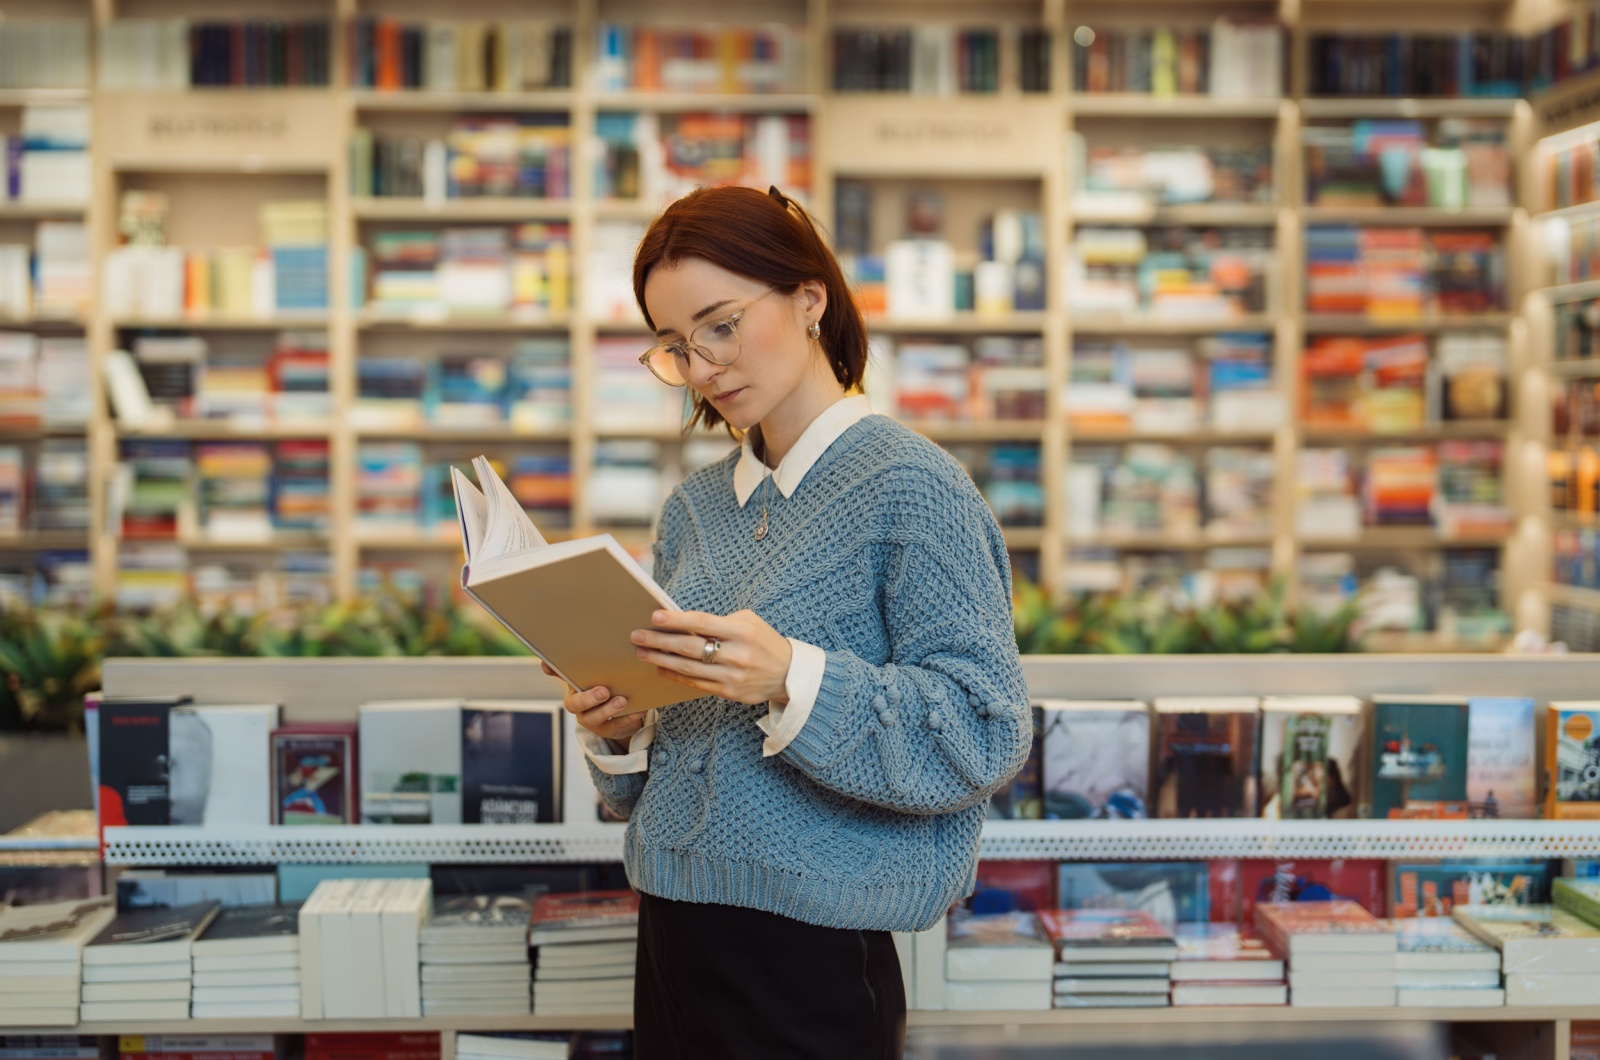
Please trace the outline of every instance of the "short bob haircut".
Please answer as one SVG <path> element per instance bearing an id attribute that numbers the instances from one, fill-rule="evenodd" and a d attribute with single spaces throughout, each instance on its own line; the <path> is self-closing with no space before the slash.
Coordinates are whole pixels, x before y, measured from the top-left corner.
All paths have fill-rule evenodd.
<path id="1" fill-rule="evenodd" d="M 822 281 L 827 293 L 827 305 L 821 321 L 820 343 L 838 381 L 849 391 L 859 390 L 867 365 L 868 347 L 865 323 L 837 261 L 804 208 L 773 187 L 767 193 L 741 186 L 699 188 L 672 203 L 654 220 L 640 244 L 634 260 L 633 285 L 638 305 L 652 331 L 656 328 L 644 300 L 644 288 L 651 271 L 658 266 L 672 267 L 684 259 L 697 258 L 791 294 L 805 281 Z M 700 425 L 710 429 L 725 421 L 709 403 L 690 390 L 693 412 L 684 430 Z"/>

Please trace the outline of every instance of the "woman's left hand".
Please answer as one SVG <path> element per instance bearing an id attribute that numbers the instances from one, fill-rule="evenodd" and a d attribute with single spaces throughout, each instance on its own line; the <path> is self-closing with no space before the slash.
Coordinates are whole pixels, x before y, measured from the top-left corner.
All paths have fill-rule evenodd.
<path id="1" fill-rule="evenodd" d="M 785 684 L 793 652 L 790 643 L 753 611 L 743 610 L 724 617 L 696 611 L 656 611 L 651 618 L 655 629 L 634 630 L 632 637 L 638 658 L 656 665 L 658 674 L 706 693 L 747 704 L 787 704 Z M 721 643 L 712 663 L 702 662 L 708 641 Z"/>

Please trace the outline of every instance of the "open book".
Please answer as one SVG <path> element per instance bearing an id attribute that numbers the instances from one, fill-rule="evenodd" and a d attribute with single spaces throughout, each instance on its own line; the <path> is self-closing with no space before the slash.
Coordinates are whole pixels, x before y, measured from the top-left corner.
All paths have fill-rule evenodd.
<path id="1" fill-rule="evenodd" d="M 462 588 L 572 686 L 581 690 L 600 685 L 628 699 L 628 714 L 702 697 L 702 692 L 659 676 L 653 665 L 637 659 L 630 635 L 634 629 L 649 628 L 654 609 L 680 610 L 663 589 L 645 573 L 611 535 L 605 534 L 552 544 L 545 540 L 485 457 L 479 456 L 472 463 L 485 494 L 457 469 L 451 471 L 466 560 L 462 570 Z"/>

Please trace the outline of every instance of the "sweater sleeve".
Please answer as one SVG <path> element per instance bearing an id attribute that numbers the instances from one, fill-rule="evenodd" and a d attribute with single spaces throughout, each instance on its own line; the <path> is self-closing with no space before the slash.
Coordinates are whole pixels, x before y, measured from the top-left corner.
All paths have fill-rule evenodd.
<path id="1" fill-rule="evenodd" d="M 817 783 L 840 794 L 899 812 L 926 814 L 954 812 L 981 803 L 1011 779 L 1024 764 L 1033 740 L 1030 704 L 1016 645 L 1010 600 L 1010 568 L 1000 529 L 969 479 L 959 482 L 923 481 L 918 488 L 888 491 L 896 500 L 880 575 L 882 617 L 889 644 L 888 661 L 876 666 L 849 649 L 828 650 L 822 683 L 809 718 L 781 756 Z"/>

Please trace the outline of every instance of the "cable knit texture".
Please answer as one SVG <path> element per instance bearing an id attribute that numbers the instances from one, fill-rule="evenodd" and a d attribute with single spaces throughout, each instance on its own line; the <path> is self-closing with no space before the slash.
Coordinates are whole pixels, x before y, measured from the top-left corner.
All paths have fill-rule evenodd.
<path id="1" fill-rule="evenodd" d="M 656 578 L 682 607 L 722 614 L 751 608 L 783 635 L 817 645 L 828 653 L 822 686 L 809 719 L 782 754 L 762 758 L 761 707 L 708 697 L 661 710 L 647 773 L 610 775 L 589 767 L 607 803 L 631 817 L 625 844 L 625 864 L 635 888 L 668 899 L 754 907 L 814 924 L 849 929 L 922 930 L 973 886 L 981 826 L 989 797 L 1020 769 L 1032 742 L 1029 703 L 1012 627 L 1009 564 L 1000 530 L 966 471 L 940 448 L 891 419 L 874 414 L 850 426 L 819 459 L 790 498 L 770 493 L 770 533 L 764 542 L 752 538 L 762 505 L 739 507 L 732 488 L 737 453 L 688 477 L 665 504 L 655 554 Z"/>

